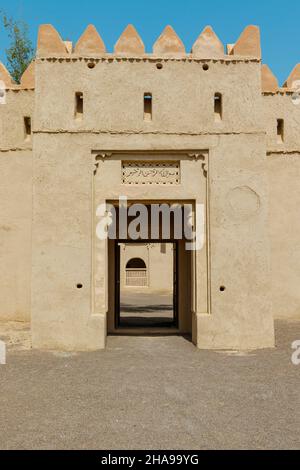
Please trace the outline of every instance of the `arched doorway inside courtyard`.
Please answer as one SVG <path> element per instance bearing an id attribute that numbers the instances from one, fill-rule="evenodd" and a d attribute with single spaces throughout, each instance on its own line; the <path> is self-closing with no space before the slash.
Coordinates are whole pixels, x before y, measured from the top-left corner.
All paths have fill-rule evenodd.
<path id="1" fill-rule="evenodd" d="M 126 263 L 125 276 L 125 283 L 126 287 L 139 287 L 143 288 L 148 286 L 148 272 L 146 264 L 144 260 L 140 258 L 132 258 Z"/>

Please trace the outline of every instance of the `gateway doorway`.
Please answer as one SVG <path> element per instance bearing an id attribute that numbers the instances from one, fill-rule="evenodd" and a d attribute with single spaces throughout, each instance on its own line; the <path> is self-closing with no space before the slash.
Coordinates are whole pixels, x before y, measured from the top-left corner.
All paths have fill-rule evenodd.
<path id="1" fill-rule="evenodd" d="M 116 329 L 142 329 L 165 328 L 163 329 L 178 328 L 178 290 L 177 286 L 178 278 L 177 272 L 178 246 L 177 242 L 166 242 L 156 241 L 141 242 L 125 241 L 127 242 L 116 241 L 115 251 L 116 255 L 116 262 L 115 271 L 116 275 L 115 324 Z"/>

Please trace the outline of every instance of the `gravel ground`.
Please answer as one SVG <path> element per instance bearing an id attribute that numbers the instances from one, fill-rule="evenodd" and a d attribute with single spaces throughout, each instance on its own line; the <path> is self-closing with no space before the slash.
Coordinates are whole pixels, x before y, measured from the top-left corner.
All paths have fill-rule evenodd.
<path id="1" fill-rule="evenodd" d="M 187 339 L 180 337 L 109 337 L 107 350 L 101 352 L 73 354 L 33 351 L 20 347 L 21 340 L 9 345 L 6 366 L 0 366 L 0 449 L 164 449 L 300 449 L 300 366 L 294 366 L 291 361 L 291 343 L 300 338 L 300 322 L 277 322 L 277 349 L 245 353 L 198 351 Z M 26 334 L 22 331 L 24 342 L 28 341 Z"/>

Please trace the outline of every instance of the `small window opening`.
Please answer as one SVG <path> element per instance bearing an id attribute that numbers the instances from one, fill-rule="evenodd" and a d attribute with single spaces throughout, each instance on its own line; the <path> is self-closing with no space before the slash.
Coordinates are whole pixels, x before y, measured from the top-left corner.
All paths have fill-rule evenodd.
<path id="1" fill-rule="evenodd" d="M 284 141 L 284 120 L 282 119 L 278 119 L 277 122 L 277 142 L 279 143 L 283 143 Z"/>
<path id="2" fill-rule="evenodd" d="M 204 71 L 208 71 L 209 69 L 209 65 L 207 64 L 203 64 L 202 68 L 203 68 Z"/>
<path id="3" fill-rule="evenodd" d="M 32 129 L 31 122 L 31 118 L 27 116 L 25 117 L 24 118 L 24 127 L 25 141 L 30 141 L 31 139 Z"/>
<path id="4" fill-rule="evenodd" d="M 152 119 L 152 94 L 150 93 L 145 93 L 144 96 L 144 120 L 147 121 L 151 121 Z"/>
<path id="5" fill-rule="evenodd" d="M 75 118 L 80 119 L 82 119 L 83 115 L 83 93 L 81 92 L 77 92 L 75 95 Z"/>
<path id="6" fill-rule="evenodd" d="M 216 122 L 220 122 L 222 119 L 222 96 L 220 93 L 216 93 L 214 97 L 214 110 L 215 120 Z"/>

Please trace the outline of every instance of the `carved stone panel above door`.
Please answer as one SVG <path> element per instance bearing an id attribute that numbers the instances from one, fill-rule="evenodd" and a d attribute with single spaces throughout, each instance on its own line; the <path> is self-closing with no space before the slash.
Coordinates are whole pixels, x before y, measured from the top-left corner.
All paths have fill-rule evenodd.
<path id="1" fill-rule="evenodd" d="M 122 162 L 122 183 L 130 185 L 176 185 L 180 184 L 180 162 L 159 162 L 138 161 L 134 162 Z"/>

